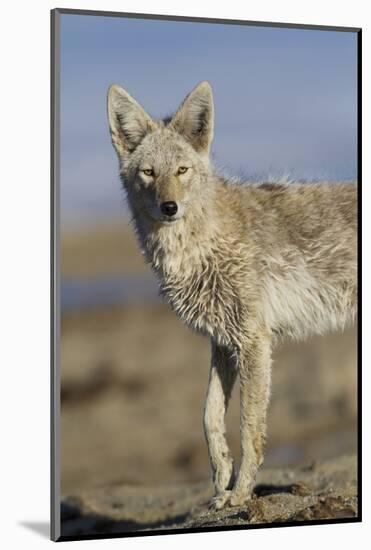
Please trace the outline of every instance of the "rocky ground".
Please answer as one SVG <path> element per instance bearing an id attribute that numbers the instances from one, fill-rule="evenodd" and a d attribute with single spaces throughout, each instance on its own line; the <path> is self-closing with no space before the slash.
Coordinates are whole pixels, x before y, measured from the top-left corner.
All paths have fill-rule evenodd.
<path id="1" fill-rule="evenodd" d="M 82 492 L 77 496 L 70 496 L 65 498 L 62 505 L 62 537 L 76 537 L 86 534 L 109 534 L 148 530 L 187 529 L 238 526 L 346 518 L 357 518 L 357 472 L 355 456 L 345 456 L 340 458 L 296 468 L 272 469 L 262 469 L 258 476 L 257 483 L 252 500 L 242 507 L 225 509 L 217 511 L 210 510 L 208 505 L 212 492 L 211 484 L 205 482 L 165 487 L 138 487 L 126 485 L 118 485 Z"/>

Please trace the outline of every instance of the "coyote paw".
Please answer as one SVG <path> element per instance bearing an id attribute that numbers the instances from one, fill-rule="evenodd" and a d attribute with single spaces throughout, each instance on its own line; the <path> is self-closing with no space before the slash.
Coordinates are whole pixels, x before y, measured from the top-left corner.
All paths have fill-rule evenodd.
<path id="1" fill-rule="evenodd" d="M 230 505 L 233 506 L 241 506 L 243 505 L 251 499 L 251 493 L 237 493 L 232 491 L 229 501 Z"/>
<path id="2" fill-rule="evenodd" d="M 227 490 L 214 496 L 211 501 L 209 508 L 212 510 L 219 510 L 224 507 L 230 506 L 233 507 L 237 507 L 241 506 L 250 501 L 252 497 L 251 492 L 236 492 L 232 490 Z"/>
<path id="3" fill-rule="evenodd" d="M 232 491 L 228 490 L 226 490 L 214 496 L 211 501 L 209 507 L 212 510 L 219 510 L 226 506 L 228 503 Z"/>

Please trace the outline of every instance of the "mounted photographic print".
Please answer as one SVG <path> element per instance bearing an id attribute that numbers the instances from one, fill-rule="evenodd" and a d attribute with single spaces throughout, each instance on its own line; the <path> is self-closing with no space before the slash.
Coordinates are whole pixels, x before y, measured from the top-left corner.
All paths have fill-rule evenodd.
<path id="1" fill-rule="evenodd" d="M 69 540 L 359 521 L 360 459 L 358 451 L 358 417 L 360 378 L 357 356 L 358 206 L 360 195 L 360 29 L 58 9 L 52 11 L 52 480 L 52 540 Z"/>

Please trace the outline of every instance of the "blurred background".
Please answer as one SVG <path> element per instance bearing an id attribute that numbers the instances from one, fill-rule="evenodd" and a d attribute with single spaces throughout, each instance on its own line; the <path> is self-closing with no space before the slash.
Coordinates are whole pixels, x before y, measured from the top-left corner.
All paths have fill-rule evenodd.
<path id="1" fill-rule="evenodd" d="M 356 179 L 356 35 L 352 33 L 182 22 L 144 20 L 80 15 L 61 15 L 61 270 L 62 274 L 61 397 L 61 459 L 62 495 L 119 482 L 127 484 L 166 484 L 195 481 L 209 478 L 209 465 L 202 425 L 202 409 L 207 386 L 210 350 L 208 341 L 187 329 L 158 297 L 156 281 L 141 255 L 129 223 L 129 215 L 118 175 L 118 163 L 110 141 L 106 116 L 106 91 L 111 82 L 121 83 L 153 116 L 165 116 L 176 110 L 183 97 L 200 81 L 207 78 L 213 86 L 216 111 L 215 140 L 212 153 L 214 164 L 223 172 L 251 179 L 288 176 L 296 179 Z M 301 344 L 286 344 L 274 352 L 272 400 L 269 417 L 267 465 L 276 466 L 302 463 L 356 451 L 356 338 L 354 329 Z M 235 390 L 227 421 L 229 441 L 234 455 L 239 455 L 238 394 Z"/>

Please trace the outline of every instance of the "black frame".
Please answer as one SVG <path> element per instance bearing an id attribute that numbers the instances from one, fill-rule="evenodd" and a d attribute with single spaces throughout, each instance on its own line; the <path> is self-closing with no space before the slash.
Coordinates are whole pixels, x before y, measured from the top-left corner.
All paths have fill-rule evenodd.
<path id="1" fill-rule="evenodd" d="M 362 311 L 361 293 L 362 289 L 362 236 L 361 232 L 362 220 L 362 28 L 303 24 L 263 22 L 244 20 L 149 14 L 73 9 L 56 8 L 51 11 L 51 145 L 50 151 L 51 159 L 51 324 L 51 429 L 50 433 L 51 481 L 51 496 L 50 531 L 52 540 L 57 541 L 121 538 L 171 534 L 244 530 L 278 527 L 351 523 L 362 522 L 362 380 L 361 357 Z M 59 113 L 60 99 L 59 95 L 60 75 L 60 18 L 63 14 L 172 21 L 194 22 L 254 26 L 345 32 L 353 32 L 357 34 L 357 183 L 358 211 L 358 285 L 357 376 L 357 422 L 358 426 L 357 461 L 358 516 L 354 518 L 346 518 L 277 523 L 182 529 L 153 530 L 74 536 L 61 536 L 60 531 L 61 524 L 60 509 L 60 460 L 59 456 L 60 428 L 60 367 L 59 363 L 60 339 L 60 294 L 59 245 L 60 225 L 59 198 L 60 194 L 59 175 L 59 130 L 60 126 Z"/>

